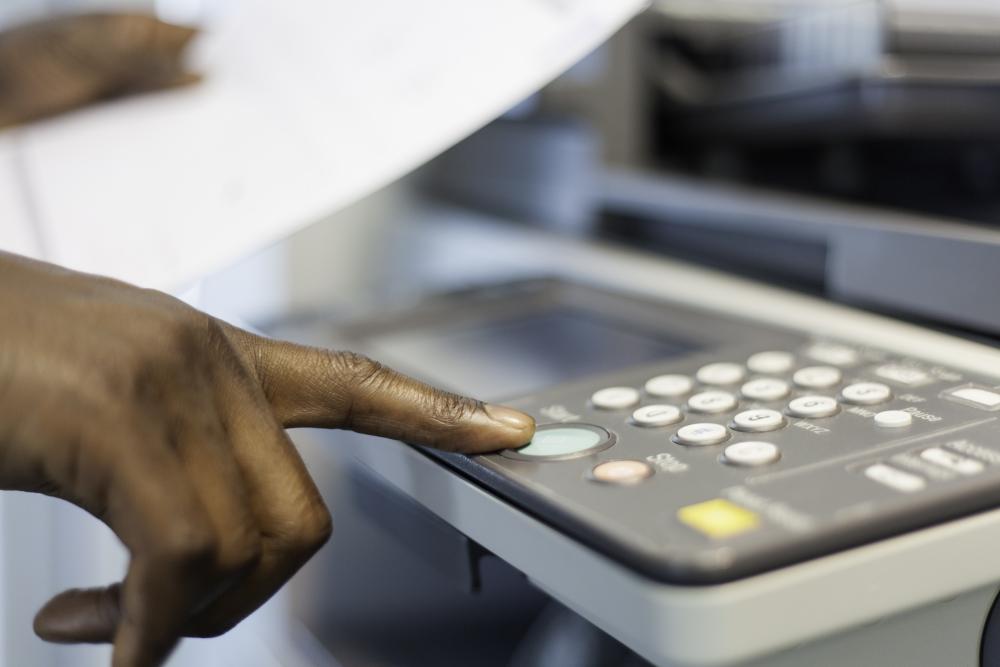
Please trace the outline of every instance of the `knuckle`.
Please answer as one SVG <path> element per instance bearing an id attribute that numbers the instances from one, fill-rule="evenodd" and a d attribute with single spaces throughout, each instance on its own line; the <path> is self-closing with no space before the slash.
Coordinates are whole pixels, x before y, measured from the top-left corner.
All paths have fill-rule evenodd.
<path id="1" fill-rule="evenodd" d="M 218 543 L 215 536 L 207 523 L 195 520 L 175 521 L 171 526 L 162 531 L 159 542 L 154 549 L 154 555 L 162 559 L 181 564 L 197 566 L 209 563 L 215 559 L 218 549 Z"/>
<path id="2" fill-rule="evenodd" d="M 284 546 L 289 551 L 301 554 L 310 554 L 318 550 L 330 539 L 333 530 L 332 517 L 326 506 L 320 502 L 315 506 L 301 514 L 289 531 L 284 540 Z"/>
<path id="3" fill-rule="evenodd" d="M 251 570 L 259 563 L 262 555 L 262 546 L 260 540 L 248 536 L 232 540 L 227 544 L 219 548 L 216 559 L 218 569 L 226 573 L 239 573 Z"/>
<path id="4" fill-rule="evenodd" d="M 470 398 L 446 392 L 436 391 L 429 395 L 428 399 L 429 405 L 425 408 L 427 413 L 437 422 L 445 427 L 456 427 L 467 421 L 470 417 L 482 407 L 482 402 Z"/>
<path id="5" fill-rule="evenodd" d="M 385 367 L 380 363 L 362 354 L 348 351 L 341 351 L 332 353 L 335 364 L 340 367 L 342 376 L 352 385 L 362 387 L 377 384 L 386 373 Z"/>
<path id="6" fill-rule="evenodd" d="M 142 324 L 144 328 L 119 355 L 116 363 L 108 365 L 106 384 L 116 395 L 122 392 L 137 399 L 158 402 L 174 387 L 195 377 L 208 375 L 214 361 L 220 358 L 215 342 L 224 338 L 213 331 L 219 325 L 209 316 L 191 316 L 151 317 Z"/>
<path id="7" fill-rule="evenodd" d="M 198 351 L 205 339 L 205 335 L 208 331 L 208 320 L 197 317 L 193 318 L 187 317 L 170 317 L 162 326 L 163 348 L 169 359 L 189 359 Z"/>

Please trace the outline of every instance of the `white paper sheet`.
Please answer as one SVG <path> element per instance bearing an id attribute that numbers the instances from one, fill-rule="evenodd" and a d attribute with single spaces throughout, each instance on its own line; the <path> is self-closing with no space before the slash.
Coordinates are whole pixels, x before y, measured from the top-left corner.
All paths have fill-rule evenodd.
<path id="1" fill-rule="evenodd" d="M 70 267 L 111 275 L 148 286 L 175 289 L 338 209 L 403 175 L 502 113 L 585 55 L 643 7 L 644 0 L 363 0 L 299 0 L 279 3 L 272 0 L 234 1 L 199 46 L 198 66 L 207 78 L 198 87 L 118 101 L 18 130 L 23 167 L 47 259 Z M 6 222 L 0 219 L 0 248 L 7 245 Z"/>
<path id="2" fill-rule="evenodd" d="M 20 147 L 12 133 L 0 136 L 0 240 L 0 248 L 12 252 L 32 256 L 38 256 L 41 250 L 29 210 L 29 203 L 26 197 L 20 162 Z"/>

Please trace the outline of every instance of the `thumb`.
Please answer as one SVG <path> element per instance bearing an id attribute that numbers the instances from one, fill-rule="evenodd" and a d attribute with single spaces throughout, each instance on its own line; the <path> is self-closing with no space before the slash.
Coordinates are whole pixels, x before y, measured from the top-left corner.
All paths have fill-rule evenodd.
<path id="1" fill-rule="evenodd" d="M 359 354 L 326 350 L 265 339 L 240 330 L 243 349 L 251 353 L 258 380 L 279 422 L 286 427 L 304 426 L 346 429 L 451 451 L 477 453 L 524 446 L 534 434 L 534 420 L 528 415 L 504 406 L 490 404 L 441 390 L 404 375 Z"/>
<path id="2" fill-rule="evenodd" d="M 74 589 L 65 591 L 55 596 L 43 606 L 34 619 L 34 632 L 43 640 L 58 643 L 112 643 L 121 618 L 120 597 L 120 583 L 108 587 L 88 589 Z"/>

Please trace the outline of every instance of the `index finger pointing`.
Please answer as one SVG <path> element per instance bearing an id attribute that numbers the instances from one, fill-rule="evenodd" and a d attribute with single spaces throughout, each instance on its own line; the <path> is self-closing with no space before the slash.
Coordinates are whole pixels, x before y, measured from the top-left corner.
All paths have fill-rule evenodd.
<path id="1" fill-rule="evenodd" d="M 249 346 L 261 386 L 280 423 L 286 427 L 306 426 L 347 429 L 452 451 L 475 453 L 523 446 L 534 434 L 534 420 L 528 415 L 504 406 L 489 404 L 441 390 L 399 373 L 364 356 L 348 352 L 337 352 L 264 339 L 240 331 L 244 337 L 243 346 Z"/>

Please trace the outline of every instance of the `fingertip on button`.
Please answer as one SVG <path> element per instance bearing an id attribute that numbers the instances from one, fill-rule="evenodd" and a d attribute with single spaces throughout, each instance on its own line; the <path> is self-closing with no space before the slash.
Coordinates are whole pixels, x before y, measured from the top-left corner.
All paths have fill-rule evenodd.
<path id="1" fill-rule="evenodd" d="M 513 448 L 521 447 L 529 443 L 534 435 L 536 427 L 534 418 L 529 415 L 515 409 L 506 406 L 494 404 L 484 404 L 483 410 L 494 425 L 499 427 L 505 432 L 506 448 Z"/>
<path id="2" fill-rule="evenodd" d="M 535 429 L 535 422 L 534 418 L 523 412 L 506 406 L 488 403 L 483 406 L 485 411 L 491 420 L 506 428 L 525 433 L 528 437 L 525 443 L 529 440 Z"/>
<path id="3" fill-rule="evenodd" d="M 615 444 L 615 436 L 607 430 L 596 425 L 575 423 L 569 424 L 544 424 L 537 428 L 530 442 L 516 449 L 508 449 L 499 453 L 504 457 L 524 461 L 555 461 L 572 459 L 601 451 Z"/>

